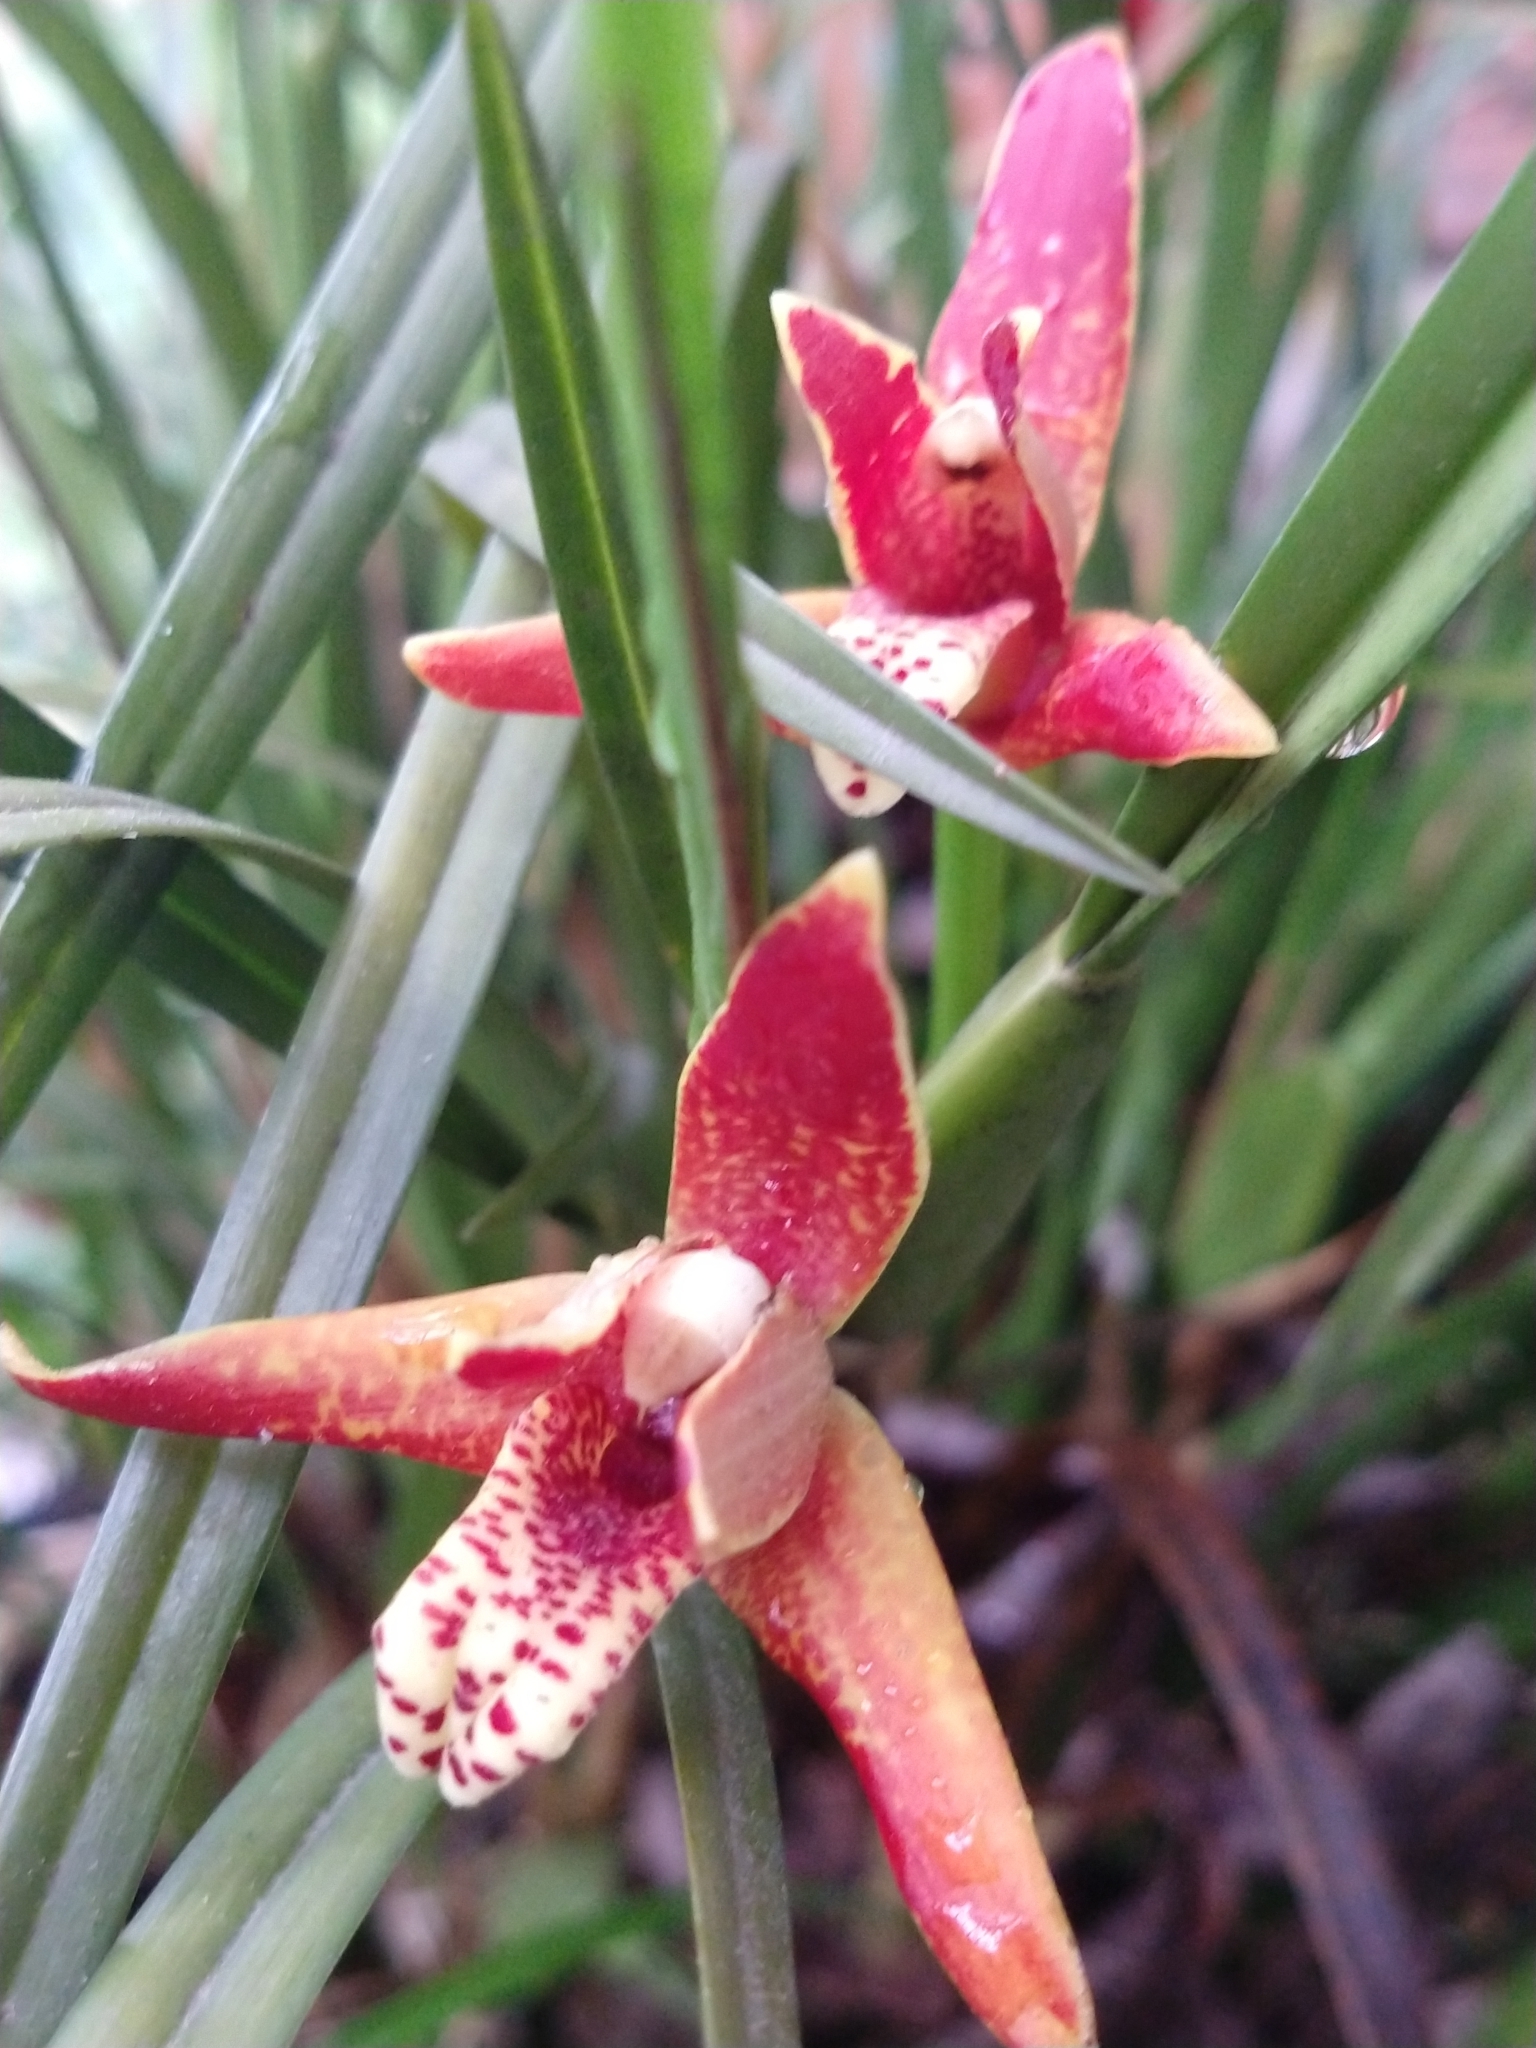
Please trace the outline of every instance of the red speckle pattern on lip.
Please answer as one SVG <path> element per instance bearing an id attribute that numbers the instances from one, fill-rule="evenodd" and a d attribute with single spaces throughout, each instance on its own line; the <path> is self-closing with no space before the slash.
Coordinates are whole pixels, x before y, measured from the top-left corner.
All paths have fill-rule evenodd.
<path id="1" fill-rule="evenodd" d="M 667 1237 L 721 1242 L 783 1286 L 829 1330 L 842 1322 L 881 1271 L 921 1197 L 927 1174 L 927 1152 L 899 998 L 884 961 L 883 889 L 873 855 L 852 855 L 764 928 L 739 967 L 727 1001 L 704 1034 L 685 1068 L 680 1090 Z"/>
<path id="2" fill-rule="evenodd" d="M 401 1588 L 373 1631 L 381 1737 L 398 1768 L 410 1775 L 437 1774 L 444 1798 L 462 1806 L 482 1799 L 532 1764 L 562 1755 L 662 1613 L 701 1570 L 689 1518 L 672 1477 L 671 1413 L 642 1417 L 610 1382 L 575 1381 L 539 1399 L 515 1421 L 478 1496 Z"/>

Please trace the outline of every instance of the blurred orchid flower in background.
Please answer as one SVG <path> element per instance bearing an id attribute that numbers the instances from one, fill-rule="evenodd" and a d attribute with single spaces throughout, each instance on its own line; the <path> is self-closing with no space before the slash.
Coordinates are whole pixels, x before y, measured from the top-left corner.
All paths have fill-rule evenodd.
<path id="1" fill-rule="evenodd" d="M 789 600 L 894 685 L 970 731 L 1012 767 L 1029 768 L 1087 749 L 1160 766 L 1198 758 L 1263 756 L 1278 744 L 1270 721 L 1186 630 L 1115 611 L 1071 612 L 1075 582 L 1096 530 L 1128 374 L 1135 320 L 1141 165 L 1134 87 L 1121 36 L 1109 30 L 1064 43 L 1021 82 L 995 147 L 970 248 L 920 367 L 915 353 L 855 319 L 784 291 L 773 307 L 785 363 L 816 430 L 829 475 L 829 509 L 852 588 L 794 593 Z M 420 635 L 406 644 L 406 664 L 429 686 L 484 709 L 579 716 L 580 704 L 558 619 L 551 615 L 495 627 Z M 816 743 L 817 770 L 838 805 L 857 816 L 887 810 L 902 789 Z"/>
<path id="2" fill-rule="evenodd" d="M 406 1775 L 434 1774 L 452 1804 L 476 1803 L 536 1762 L 561 1755 L 676 1595 L 705 1574 L 777 1662 L 807 1687 L 828 1715 L 864 1782 L 904 1894 L 936 1953 L 980 2018 L 1018 2048 L 1092 2041 L 1093 2017 L 1079 1958 L 943 1568 L 899 1460 L 868 1413 L 834 1386 L 826 1342 L 881 1273 L 922 1196 L 928 1165 L 902 1006 L 884 963 L 884 888 L 867 852 L 846 859 L 759 932 L 682 1074 L 666 1232 L 579 1274 L 544 1275 L 425 1301 L 192 1332 L 68 1373 L 47 1372 L 6 1332 L 4 1363 L 30 1392 L 76 1411 L 140 1426 L 387 1450 L 488 1475 L 478 1495 L 397 1593 L 373 1632 L 380 1726 L 387 1753 Z"/>

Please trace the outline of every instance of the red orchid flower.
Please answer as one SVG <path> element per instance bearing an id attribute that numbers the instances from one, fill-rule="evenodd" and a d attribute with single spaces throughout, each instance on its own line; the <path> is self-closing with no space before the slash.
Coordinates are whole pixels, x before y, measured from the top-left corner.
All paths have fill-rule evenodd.
<path id="1" fill-rule="evenodd" d="M 943 1569 L 899 1460 L 866 1410 L 834 1387 L 826 1341 L 879 1276 L 922 1196 L 928 1163 L 902 1008 L 884 962 L 884 891 L 877 862 L 851 855 L 759 932 L 682 1074 L 666 1232 L 581 1274 L 542 1276 L 429 1300 L 196 1332 L 65 1373 L 48 1373 L 6 1332 L 3 1359 L 22 1386 L 56 1404 L 125 1424 L 393 1451 L 487 1475 L 479 1493 L 389 1604 L 374 1633 L 380 1732 L 398 1769 L 436 1778 L 451 1803 L 479 1801 L 534 1762 L 561 1755 L 672 1599 L 705 1574 L 777 1662 L 807 1687 L 827 1713 L 864 1781 L 902 1889 L 936 1953 L 978 2015 L 1017 2048 L 1092 2042 L 1094 2025 L 1081 1965 Z"/>
<path id="2" fill-rule="evenodd" d="M 1086 749 L 1162 766 L 1196 758 L 1262 756 L 1278 744 L 1271 722 L 1183 628 L 1115 612 L 1071 613 L 1073 585 L 1097 526 L 1130 360 L 1135 314 L 1141 164 L 1134 85 L 1120 35 L 1105 30 L 1063 44 L 1021 82 L 994 152 L 972 243 L 920 369 L 915 353 L 852 318 L 783 291 L 772 302 L 784 360 L 814 425 L 828 470 L 830 513 L 853 589 L 796 593 L 789 599 L 893 684 L 971 731 L 1012 767 L 1029 768 Z M 421 635 L 406 644 L 406 663 L 427 685 L 482 708 L 579 716 L 580 704 L 558 620 L 552 616 L 483 629 Z M 844 810 L 865 816 L 890 807 L 902 790 L 817 744 L 812 751 L 827 789 Z"/>

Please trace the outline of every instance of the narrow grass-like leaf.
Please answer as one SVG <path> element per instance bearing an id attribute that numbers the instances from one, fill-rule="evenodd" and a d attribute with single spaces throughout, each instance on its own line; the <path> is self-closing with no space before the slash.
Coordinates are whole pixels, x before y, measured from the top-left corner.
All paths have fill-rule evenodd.
<path id="1" fill-rule="evenodd" d="M 1161 601 L 1177 618 L 1191 618 L 1211 548 L 1221 533 L 1253 402 L 1254 366 L 1260 353 L 1256 324 L 1254 265 L 1259 244 L 1274 103 L 1286 33 L 1288 8 L 1276 4 L 1248 14 L 1230 36 L 1223 53 L 1209 148 L 1215 169 L 1205 184 L 1207 201 L 1194 310 L 1175 418 L 1179 421 L 1179 469 L 1172 553 Z"/>
<path id="2" fill-rule="evenodd" d="M 722 300 L 728 310 L 723 357 L 734 464 L 735 552 L 748 567 L 761 575 L 767 568 L 778 489 L 778 466 L 781 436 L 776 404 L 781 362 L 769 304 L 772 291 L 786 281 L 797 212 L 798 182 L 796 162 L 775 149 L 742 148 L 728 154 L 717 201 L 722 258 Z M 749 245 L 743 248 L 744 228 L 756 228 Z"/>
<path id="3" fill-rule="evenodd" d="M 718 166 L 713 120 L 713 34 L 708 14 L 655 0 L 608 0 L 591 15 L 601 128 L 609 138 L 605 191 L 616 253 L 608 325 L 627 491 L 646 595 L 644 626 L 656 676 L 658 734 L 673 771 L 678 825 L 690 896 L 694 1025 L 699 1030 L 723 999 L 729 971 L 766 910 L 764 736 L 738 667 L 731 572 L 735 509 L 714 291 L 713 215 Z"/>
<path id="4" fill-rule="evenodd" d="M 44 846 L 112 839 L 166 838 L 190 839 L 262 865 L 334 898 L 344 898 L 352 883 L 348 871 L 339 864 L 300 847 L 174 805 L 102 787 L 6 775 L 0 776 L 0 858 L 12 857 Z"/>
<path id="5" fill-rule="evenodd" d="M 0 101 L 0 150 L 22 214 L 43 266 L 55 305 L 73 350 L 74 362 L 90 390 L 95 412 L 93 439 L 136 513 L 161 569 L 169 565 L 186 525 L 187 509 L 176 494 L 155 475 L 141 449 L 133 422 L 112 370 L 97 344 L 74 294 L 28 165 Z"/>
<path id="6" fill-rule="evenodd" d="M 333 606 L 336 589 L 391 508 L 424 437 L 472 351 L 486 309 L 457 50 L 449 49 L 331 263 L 146 627 L 81 775 L 206 809 L 219 802 Z M 176 866 L 163 843 L 128 849 L 54 849 L 38 856 L 0 921 L 0 986 L 5 996 L 0 1131 L 12 1129 Z"/>
<path id="7" fill-rule="evenodd" d="M 192 177 L 81 11 L 44 0 L 4 0 L 9 13 L 78 92 L 117 155 L 154 228 L 173 257 L 191 293 L 238 403 L 248 404 L 260 386 L 273 350 L 265 322 L 248 288 L 217 208 Z"/>
<path id="8" fill-rule="evenodd" d="M 138 936 L 132 953 L 164 983 L 222 1017 L 272 1051 L 286 1051 L 323 963 L 322 949 L 272 903 L 249 888 L 216 858 L 195 848 Z M 454 1082 L 433 1135 L 433 1150 L 488 1184 L 502 1183 L 522 1168 L 521 1152 L 484 1100 Z M 0 760 L 29 776 L 60 777 L 73 765 L 76 751 L 64 735 L 6 690 L 0 689 Z"/>
<path id="9" fill-rule="evenodd" d="M 1238 1459 L 1266 1456 L 1324 1403 L 1350 1383 L 1358 1360 L 1384 1335 L 1398 1315 L 1446 1277 L 1517 1192 L 1529 1171 L 1536 1140 L 1536 1090 L 1531 1079 L 1536 1053 L 1536 1010 L 1528 1003 L 1512 1022 L 1460 1105 L 1405 1185 L 1389 1216 L 1316 1329 L 1305 1351 L 1278 1390 L 1225 1424 L 1219 1438 L 1223 1457 Z"/>
<path id="10" fill-rule="evenodd" d="M 61 418 L 53 407 L 53 381 L 5 306 L 0 305 L 0 423 L 66 552 L 88 608 L 108 647 L 120 654 L 130 644 L 151 596 L 148 555 L 130 510 L 113 483 L 102 475 L 99 461 L 80 431 Z"/>
<path id="11" fill-rule="evenodd" d="M 573 734 L 537 721 L 494 721 L 438 700 L 425 707 L 377 827 L 353 900 L 188 1309 L 186 1327 L 253 1314 L 349 1305 L 361 1298 L 446 1086 L 455 1052 L 485 984 L 545 809 L 563 773 Z M 281 1446 L 201 1444 L 142 1435 L 135 1441 L 11 1760 L 0 1801 L 0 1980 L 8 1990 L 12 2048 L 39 2048 L 114 1938 L 290 1493 L 301 1455 Z"/>
<path id="12" fill-rule="evenodd" d="M 1237 1533 L 1210 1495 L 1179 1474 L 1164 1450 L 1143 1440 L 1117 1446 L 1106 1454 L 1107 1485 L 1130 1535 L 1178 1614 L 1268 1813 L 1331 1994 L 1338 2029 L 1349 2048 L 1416 2048 L 1428 2043 L 1421 1949 L 1352 1757 L 1319 1712 L 1315 1687 L 1272 1606 L 1266 1586 Z"/>
<path id="13" fill-rule="evenodd" d="M 899 691 L 840 647 L 746 571 L 738 570 L 738 605 L 744 639 L 744 666 L 760 706 L 778 720 L 849 755 L 936 805 L 1013 842 L 1095 875 L 1123 877 L 1125 886 L 1157 896 L 1171 893 L 1168 878 L 1039 784 L 1009 769 L 970 735 Z"/>
<path id="14" fill-rule="evenodd" d="M 549 575 L 563 618 L 594 746 L 663 937 L 678 967 L 685 968 L 689 951 L 688 898 L 670 795 L 652 753 L 649 732 L 653 688 L 643 648 L 638 577 L 621 508 L 619 471 L 609 421 L 601 358 L 589 301 L 516 77 L 505 54 L 494 16 L 481 0 L 469 8 L 466 24 L 492 279 Z"/>
<path id="15" fill-rule="evenodd" d="M 318 2048 L 431 2048 L 453 2015 L 470 2010 L 501 2010 L 539 1998 L 576 1970 L 599 1957 L 606 1946 L 641 1935 L 671 1933 L 687 1926 L 689 1905 L 686 1893 L 661 1891 L 619 1899 L 592 1912 L 496 1943 L 463 1963 L 389 1997 L 319 2039 Z"/>

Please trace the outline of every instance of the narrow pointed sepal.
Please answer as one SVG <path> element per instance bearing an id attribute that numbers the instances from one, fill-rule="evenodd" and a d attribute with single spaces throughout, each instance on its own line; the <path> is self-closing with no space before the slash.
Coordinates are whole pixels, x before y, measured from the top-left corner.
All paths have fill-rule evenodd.
<path id="1" fill-rule="evenodd" d="M 873 585 L 899 606 L 922 613 L 962 613 L 1035 591 L 1043 574 L 1054 576 L 1054 551 L 1017 465 L 1004 445 L 990 401 L 983 396 L 946 409 L 937 407 L 921 379 L 914 354 L 862 322 L 782 291 L 772 301 L 784 360 L 815 428 L 829 475 L 829 510 L 852 581 Z"/>
<path id="2" fill-rule="evenodd" d="M 803 1505 L 775 1538 L 709 1571 L 710 1580 L 772 1658 L 818 1700 L 861 1775 L 904 1896 L 935 1953 L 977 2015 L 1013 2048 L 1066 2048 L 1095 2041 L 1093 2014 L 1083 1970 L 1007 1746 L 963 1628 L 946 1575 L 900 1462 L 870 1415 L 839 1391 L 832 1396 L 820 1457 Z"/>
<path id="3" fill-rule="evenodd" d="M 660 1616 L 701 1570 L 686 1509 L 676 1489 L 672 1442 L 610 1388 L 584 1381 L 557 1389 L 532 1404 L 513 1425 L 477 1498 L 406 1581 L 374 1628 L 379 1725 L 387 1754 L 404 1775 L 437 1775 L 443 1796 L 454 1805 L 476 1804 L 538 1762 L 562 1756 Z"/>
<path id="4" fill-rule="evenodd" d="M 1073 504 L 1079 560 L 1093 538 L 1123 399 L 1135 320 L 1141 171 L 1139 130 L 1132 78 L 1123 42 L 1114 31 L 1099 31 L 1064 43 L 1022 80 L 994 151 L 972 244 L 926 351 L 926 378 L 940 403 L 982 390 L 982 344 L 988 330 L 1020 308 L 1039 308 L 1042 323 L 1024 365 L 1020 396 L 1029 419 L 1052 455 Z"/>
<path id="5" fill-rule="evenodd" d="M 536 1277 L 431 1299 L 337 1313 L 228 1325 L 170 1338 L 73 1371 L 52 1373 L 32 1359 L 9 1329 L 0 1336 L 0 1361 L 26 1390 L 59 1406 L 120 1424 L 210 1436 L 320 1443 L 394 1453 L 482 1474 L 494 1458 L 511 1414 L 545 1390 L 555 1375 L 536 1357 L 519 1377 L 507 1376 L 493 1399 L 467 1385 L 452 1368 L 462 1345 L 509 1338 L 524 1324 L 540 1322 L 582 1279 L 574 1274 Z"/>
<path id="6" fill-rule="evenodd" d="M 471 707 L 496 712 L 580 718 L 582 707 L 558 614 L 551 613 L 480 628 L 450 629 L 413 636 L 403 644 L 402 657 L 408 670 L 426 686 Z"/>
<path id="7" fill-rule="evenodd" d="M 1274 752 L 1279 743 L 1273 724 L 1207 651 L 1183 629 L 1165 620 L 1152 625 L 1127 614 L 1095 611 L 1073 619 L 1063 643 L 1038 661 L 1005 724 L 983 736 L 1011 766 L 1026 768 L 1082 751 L 1101 751 L 1131 761 L 1164 766 L 1203 758 L 1254 758 Z"/>
<path id="8" fill-rule="evenodd" d="M 927 1141 L 917 1101 L 904 1010 L 884 958 L 885 897 L 878 861 L 868 852 L 848 856 L 761 930 L 736 968 L 726 1000 L 691 1053 L 680 1084 L 667 1238 L 723 1243 L 787 1291 L 827 1329 L 836 1328 L 873 1284 L 921 1199 L 928 1168 Z"/>

